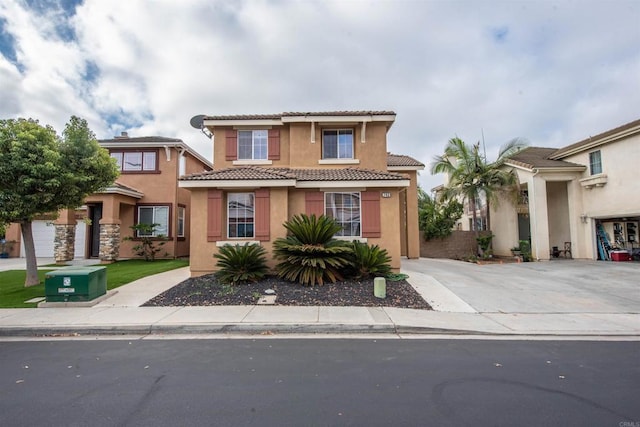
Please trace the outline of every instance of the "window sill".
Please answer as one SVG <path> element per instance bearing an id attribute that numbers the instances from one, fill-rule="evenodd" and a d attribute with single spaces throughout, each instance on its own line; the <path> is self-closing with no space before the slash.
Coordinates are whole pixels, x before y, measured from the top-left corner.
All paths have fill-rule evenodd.
<path id="1" fill-rule="evenodd" d="M 338 240 L 351 242 L 352 241 L 357 241 L 361 243 L 367 243 L 368 239 L 366 238 L 359 237 L 355 236 L 334 236 L 335 239 Z"/>
<path id="2" fill-rule="evenodd" d="M 161 173 L 160 170 L 152 170 L 154 171 L 148 170 L 144 171 L 144 170 L 137 171 L 133 170 L 121 170 L 120 173 L 123 174 L 159 174 Z"/>
<path id="3" fill-rule="evenodd" d="M 607 174 L 597 174 L 599 175 L 594 175 L 587 178 L 580 179 L 579 181 L 581 185 L 587 189 L 591 189 L 595 187 L 603 187 L 607 182 Z"/>
<path id="4" fill-rule="evenodd" d="M 236 160 L 231 164 L 236 165 L 271 165 L 274 163 L 270 160 Z"/>
<path id="5" fill-rule="evenodd" d="M 250 240 L 242 240 L 238 239 L 240 240 L 234 240 L 216 241 L 216 245 L 217 247 L 221 247 L 225 245 L 248 245 L 253 244 L 260 245 L 260 241 Z"/>
<path id="6" fill-rule="evenodd" d="M 357 159 L 322 159 L 318 161 L 318 164 L 326 165 L 337 164 L 343 165 L 346 164 L 360 164 L 360 161 Z"/>

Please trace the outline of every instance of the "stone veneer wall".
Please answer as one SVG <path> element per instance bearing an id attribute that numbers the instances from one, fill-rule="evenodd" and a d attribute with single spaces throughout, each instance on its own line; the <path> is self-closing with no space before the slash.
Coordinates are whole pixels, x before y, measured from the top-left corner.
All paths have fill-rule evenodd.
<path id="1" fill-rule="evenodd" d="M 55 225 L 54 250 L 54 256 L 56 263 L 61 263 L 73 260 L 74 258 L 76 225 Z"/>
<path id="2" fill-rule="evenodd" d="M 100 245 L 99 256 L 100 260 L 109 262 L 114 261 L 119 257 L 120 235 L 120 224 L 100 224 Z"/>
<path id="3" fill-rule="evenodd" d="M 468 231 L 454 230 L 451 235 L 443 239 L 434 239 L 427 241 L 421 236 L 420 256 L 426 258 L 436 258 L 459 259 L 463 259 L 477 254 L 478 246 L 476 240 L 476 235 L 474 231 Z M 487 234 L 487 232 L 480 232 L 481 235 Z"/>

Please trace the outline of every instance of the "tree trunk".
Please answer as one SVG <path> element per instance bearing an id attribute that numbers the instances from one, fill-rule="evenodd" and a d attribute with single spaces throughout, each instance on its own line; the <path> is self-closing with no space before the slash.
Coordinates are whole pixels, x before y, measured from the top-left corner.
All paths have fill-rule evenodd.
<path id="1" fill-rule="evenodd" d="M 470 204 L 472 212 L 472 225 L 471 230 L 475 231 L 477 236 L 478 232 L 477 221 L 477 216 L 475 199 L 470 199 Z"/>
<path id="2" fill-rule="evenodd" d="M 32 223 L 30 220 L 20 222 L 26 258 L 26 272 L 25 287 L 35 286 L 39 284 L 37 265 L 37 259 L 36 259 L 34 242 L 32 232 Z"/>

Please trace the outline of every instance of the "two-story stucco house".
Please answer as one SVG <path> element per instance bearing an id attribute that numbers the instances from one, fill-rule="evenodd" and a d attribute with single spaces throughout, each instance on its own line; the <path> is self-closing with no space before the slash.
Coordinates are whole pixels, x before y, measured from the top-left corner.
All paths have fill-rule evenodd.
<path id="1" fill-rule="evenodd" d="M 222 245 L 251 242 L 263 245 L 267 251 L 270 266 L 276 265 L 271 256 L 273 240 L 287 235 L 283 223 L 300 213 L 332 216 L 343 227 L 338 237 L 350 240 L 356 239 L 381 246 L 390 253 L 393 269 L 399 270 L 401 256 L 419 257 L 419 241 L 417 199 L 417 174 L 425 165 L 407 156 L 393 155 L 387 152 L 387 134 L 395 120 L 395 113 L 390 111 L 336 111 L 330 112 L 254 115 L 204 116 L 201 125 L 212 134 L 214 167 L 212 171 L 188 175 L 180 179 L 179 187 L 191 190 L 191 243 L 190 260 L 192 276 L 215 272 L 215 254 Z"/>
<path id="2" fill-rule="evenodd" d="M 212 169 L 211 163 L 179 139 L 155 136 L 143 137 L 130 137 L 124 132 L 119 136 L 97 142 L 108 151 L 120 169 L 120 174 L 115 183 L 100 192 L 89 195 L 85 200 L 85 206 L 77 210 L 64 210 L 55 215 L 44 216 L 32 222 L 37 257 L 54 257 L 58 261 L 66 261 L 76 258 L 95 258 L 104 262 L 137 257 L 132 248 L 137 241 L 124 241 L 124 237 L 136 237 L 130 227 L 140 223 L 158 223 L 155 233 L 167 236 L 168 240 L 158 257 L 184 257 L 189 255 L 189 238 L 190 196 L 189 191 L 178 187 L 178 177 Z M 7 235 L 8 239 L 17 240 L 21 238 L 18 224 L 13 224 Z M 20 246 L 20 255 L 24 257 L 24 249 Z"/>
<path id="3" fill-rule="evenodd" d="M 494 206 L 491 213 L 495 253 L 505 255 L 517 241 L 530 239 L 533 258 L 543 260 L 563 256 L 586 259 L 611 259 L 603 244 L 605 237 L 610 247 L 623 250 L 630 254 L 640 252 L 638 229 L 640 221 L 640 182 L 637 171 L 640 166 L 640 119 L 559 149 L 552 148 L 530 147 L 511 157 L 506 166 L 514 169 L 518 176 L 522 192 L 522 203 L 516 206 L 506 201 L 498 206 Z"/>

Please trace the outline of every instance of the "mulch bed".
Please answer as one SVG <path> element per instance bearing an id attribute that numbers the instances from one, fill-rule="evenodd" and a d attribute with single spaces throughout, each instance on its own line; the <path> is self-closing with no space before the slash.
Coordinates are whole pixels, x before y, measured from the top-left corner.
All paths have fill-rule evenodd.
<path id="1" fill-rule="evenodd" d="M 260 298 L 266 295 L 265 291 L 270 289 L 275 291 L 276 298 L 275 305 L 284 306 L 346 306 L 393 307 L 432 310 L 430 306 L 406 280 L 394 281 L 387 280 L 385 300 L 373 296 L 373 279 L 358 281 L 345 281 L 325 284 L 321 286 L 308 287 L 282 280 L 276 277 L 268 277 L 256 283 L 235 286 L 221 285 L 212 274 L 203 276 L 188 279 L 148 301 L 142 306 L 204 306 L 227 305 L 255 305 Z"/>

